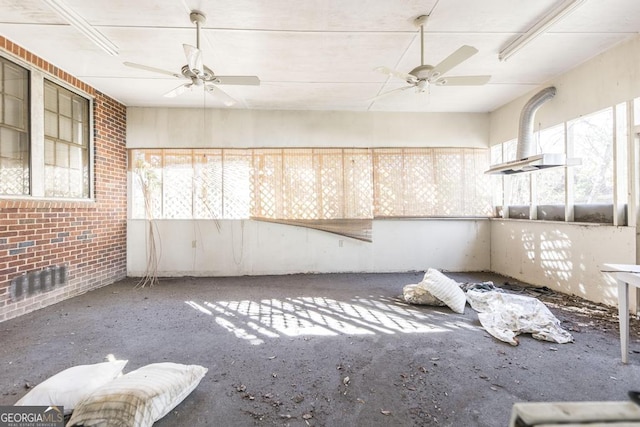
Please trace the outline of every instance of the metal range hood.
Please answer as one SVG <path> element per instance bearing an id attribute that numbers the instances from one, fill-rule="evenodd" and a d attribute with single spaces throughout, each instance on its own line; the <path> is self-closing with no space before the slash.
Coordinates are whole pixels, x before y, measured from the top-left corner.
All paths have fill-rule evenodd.
<path id="1" fill-rule="evenodd" d="M 581 164 L 580 159 L 567 159 L 565 154 L 561 153 L 550 153 L 534 154 L 533 129 L 533 120 L 535 113 L 543 103 L 554 97 L 556 93 L 556 87 L 549 87 L 539 92 L 530 99 L 524 106 L 520 116 L 517 152 L 516 156 L 517 160 L 491 166 L 484 174 L 496 174 L 505 175 L 537 171 L 552 168 L 577 165 Z"/>
<path id="2" fill-rule="evenodd" d="M 505 175 L 512 174 L 537 171 L 550 168 L 568 166 L 567 160 L 565 155 L 561 153 L 545 153 L 527 157 L 523 159 L 504 163 L 492 166 L 489 170 L 485 171 L 485 174 L 501 174 Z"/>

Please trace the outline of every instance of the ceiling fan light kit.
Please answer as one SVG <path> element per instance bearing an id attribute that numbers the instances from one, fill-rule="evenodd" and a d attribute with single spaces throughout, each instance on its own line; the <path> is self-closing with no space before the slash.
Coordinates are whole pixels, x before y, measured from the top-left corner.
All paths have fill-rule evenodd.
<path id="1" fill-rule="evenodd" d="M 534 40 L 545 32 L 552 26 L 567 16 L 579 6 L 585 2 L 585 0 L 566 0 L 558 7 L 550 12 L 535 24 L 525 33 L 516 39 L 499 52 L 498 56 L 500 61 L 505 61 L 517 53 Z"/>
<path id="2" fill-rule="evenodd" d="M 180 95 L 196 87 L 203 87 L 205 92 L 221 100 L 225 106 L 229 106 L 234 105 L 237 101 L 216 85 L 259 85 L 261 80 L 256 76 L 217 76 L 210 68 L 203 64 L 202 53 L 200 46 L 200 33 L 201 27 L 206 21 L 206 17 L 201 12 L 195 11 L 191 11 L 190 16 L 190 21 L 196 25 L 196 47 L 185 43 L 183 46 L 187 63 L 181 67 L 180 73 L 176 73 L 140 64 L 128 62 L 124 62 L 124 65 L 143 70 L 168 75 L 174 77 L 188 80 L 189 81 L 179 86 L 164 94 L 165 97 L 172 98 Z"/>
<path id="3" fill-rule="evenodd" d="M 466 45 L 461 47 L 434 66 L 425 64 L 424 57 L 424 26 L 430 15 L 421 15 L 414 19 L 414 24 L 420 28 L 420 64 L 407 73 L 405 73 L 382 66 L 376 68 L 373 70 L 404 80 L 409 85 L 380 94 L 372 99 L 373 101 L 393 93 L 413 88 L 420 93 L 428 92 L 431 85 L 440 86 L 459 86 L 484 85 L 489 81 L 491 76 L 486 75 L 445 77 L 445 74 L 458 65 L 465 61 L 478 52 L 476 48 Z"/>

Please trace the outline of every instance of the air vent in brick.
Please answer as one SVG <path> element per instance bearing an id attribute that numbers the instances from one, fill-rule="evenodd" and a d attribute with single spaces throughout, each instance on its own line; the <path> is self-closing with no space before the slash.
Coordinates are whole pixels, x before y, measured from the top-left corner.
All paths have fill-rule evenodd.
<path id="1" fill-rule="evenodd" d="M 11 282 L 10 288 L 11 300 L 15 302 L 37 294 L 47 292 L 55 288 L 63 286 L 67 284 L 67 265 L 61 265 L 59 266 L 53 266 L 37 271 L 31 271 L 20 276 L 15 277 Z"/>

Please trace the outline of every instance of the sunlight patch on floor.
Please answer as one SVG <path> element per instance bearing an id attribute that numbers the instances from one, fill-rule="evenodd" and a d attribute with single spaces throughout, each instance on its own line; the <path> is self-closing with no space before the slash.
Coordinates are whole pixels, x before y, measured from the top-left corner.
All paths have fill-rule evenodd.
<path id="1" fill-rule="evenodd" d="M 244 339 L 255 345 L 264 344 L 263 338 L 313 336 L 364 335 L 406 333 L 424 333 L 443 332 L 449 329 L 434 325 L 434 318 L 430 315 L 400 304 L 390 299 L 371 297 L 356 297 L 348 301 L 343 301 L 322 297 L 304 297 L 277 299 L 220 301 L 198 303 L 194 301 L 184 301 L 188 306 L 202 313 L 214 317 L 216 323 L 239 338 Z"/>

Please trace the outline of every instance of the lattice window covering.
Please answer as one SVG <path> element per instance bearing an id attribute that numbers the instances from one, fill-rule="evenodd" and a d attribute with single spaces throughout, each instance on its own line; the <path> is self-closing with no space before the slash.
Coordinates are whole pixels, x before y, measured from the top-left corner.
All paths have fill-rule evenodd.
<path id="1" fill-rule="evenodd" d="M 254 149 L 253 164 L 253 181 L 252 216 L 256 218 L 298 220 L 322 220 L 372 218 L 372 180 L 370 154 L 368 149 L 337 149 Z"/>
<path id="2" fill-rule="evenodd" d="M 315 219 L 322 214 L 319 208 L 318 201 L 320 195 L 318 193 L 318 184 L 316 180 L 316 172 L 313 163 L 312 150 L 302 149 L 290 149 L 283 151 L 282 160 L 282 180 L 280 189 L 283 197 L 283 209 L 280 214 L 280 218 L 293 219 Z"/>
<path id="3" fill-rule="evenodd" d="M 132 150 L 130 167 L 134 173 L 132 214 L 134 218 L 145 218 L 143 191 L 147 184 L 147 194 L 152 195 L 151 210 L 154 218 L 238 219 L 251 217 L 261 219 L 300 224 L 333 231 L 351 227 L 355 220 L 370 220 L 374 215 L 378 217 L 437 217 L 492 216 L 489 180 L 482 172 L 488 168 L 488 150 L 459 148 L 410 148 L 376 149 L 340 148 L 266 149 L 188 149 Z"/>
<path id="4" fill-rule="evenodd" d="M 179 219 L 231 219 L 248 218 L 250 202 L 250 179 L 251 153 L 247 150 L 219 149 L 170 149 L 148 150 L 132 150 L 130 165 L 133 178 L 133 199 L 132 218 L 146 218 L 144 198 L 145 192 L 150 196 L 150 214 L 152 218 Z"/>
<path id="5" fill-rule="evenodd" d="M 493 201 L 493 193 L 491 177 L 483 172 L 488 169 L 490 164 L 490 154 L 487 150 L 475 149 L 464 149 L 464 166 L 461 173 L 464 173 L 464 209 L 461 215 L 468 216 L 485 216 L 489 217 L 494 216 Z"/>
<path id="6" fill-rule="evenodd" d="M 249 217 L 251 205 L 251 178 L 252 156 L 251 150 L 237 149 L 224 149 L 222 160 L 222 214 L 221 218 L 232 219 L 240 219 Z"/>
<path id="7" fill-rule="evenodd" d="M 194 171 L 192 150 L 164 150 L 163 183 L 163 218 L 172 219 L 188 219 L 193 217 Z"/>
<path id="8" fill-rule="evenodd" d="M 463 190 L 465 178 L 463 167 L 463 150 L 455 149 L 435 149 L 433 152 L 437 179 L 434 211 L 434 215 L 447 217 L 458 215 L 464 211 L 465 197 Z"/>
<path id="9" fill-rule="evenodd" d="M 403 174 L 398 172 L 404 172 L 404 158 L 402 149 L 376 149 L 373 156 L 374 164 L 374 178 L 375 188 L 374 199 L 375 203 L 374 208 L 374 215 L 385 217 L 400 216 L 404 215 L 403 196 L 405 194 Z"/>
<path id="10" fill-rule="evenodd" d="M 163 155 L 162 150 L 151 150 L 132 150 L 129 160 L 129 169 L 132 173 L 131 185 L 132 191 L 132 203 L 131 214 L 133 218 L 162 218 L 162 183 Z"/>
<path id="11" fill-rule="evenodd" d="M 482 172 L 488 168 L 489 161 L 487 150 L 481 149 L 451 148 L 406 148 L 402 149 L 373 149 L 375 196 L 374 213 L 376 217 L 440 217 L 491 216 L 490 189 L 488 178 Z"/>
<path id="12" fill-rule="evenodd" d="M 373 174 L 371 156 L 371 150 L 366 149 L 344 149 L 342 154 L 343 160 L 343 180 L 344 194 L 349 195 L 344 197 L 345 218 L 373 218 Z"/>
<path id="13" fill-rule="evenodd" d="M 252 168 L 252 181 L 251 216 L 261 218 L 276 218 L 279 212 L 283 212 L 283 198 L 280 189 L 283 176 L 282 153 L 282 149 L 253 149 Z"/>
<path id="14" fill-rule="evenodd" d="M 193 217 L 200 219 L 214 219 L 223 218 L 223 155 L 221 149 L 207 149 L 205 150 L 194 150 L 194 206 Z"/>

